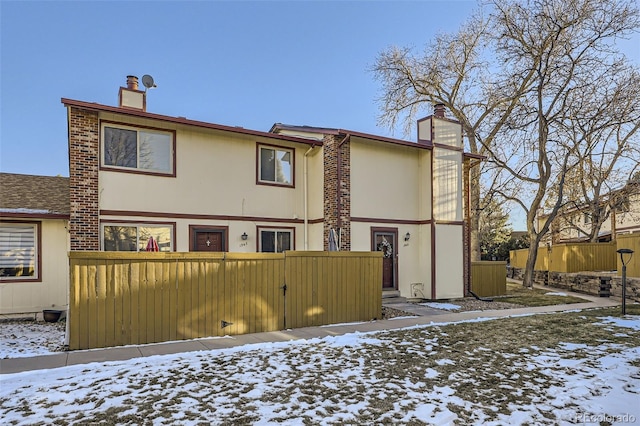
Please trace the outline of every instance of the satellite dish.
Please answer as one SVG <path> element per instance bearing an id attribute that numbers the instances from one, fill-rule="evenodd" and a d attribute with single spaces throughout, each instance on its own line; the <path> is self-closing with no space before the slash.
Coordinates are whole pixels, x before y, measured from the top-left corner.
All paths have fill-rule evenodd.
<path id="1" fill-rule="evenodd" d="M 143 75 L 142 80 L 143 85 L 148 89 L 157 87 L 152 76 L 148 75 Z"/>

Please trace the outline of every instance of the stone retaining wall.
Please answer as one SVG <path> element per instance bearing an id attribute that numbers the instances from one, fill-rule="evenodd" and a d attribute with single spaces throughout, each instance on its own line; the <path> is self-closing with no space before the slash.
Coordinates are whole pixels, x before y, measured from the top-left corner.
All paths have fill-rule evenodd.
<path id="1" fill-rule="evenodd" d="M 534 283 L 541 285 L 549 285 L 556 288 L 564 289 L 576 292 L 598 296 L 599 295 L 601 278 L 610 278 L 611 290 L 612 295 L 618 297 L 622 297 L 622 278 L 613 272 L 589 272 L 567 273 L 540 271 L 534 271 Z M 640 278 L 632 277 L 627 277 L 626 290 L 627 300 L 632 300 L 640 303 Z M 507 267 L 507 277 L 519 280 L 523 280 L 524 268 Z"/>

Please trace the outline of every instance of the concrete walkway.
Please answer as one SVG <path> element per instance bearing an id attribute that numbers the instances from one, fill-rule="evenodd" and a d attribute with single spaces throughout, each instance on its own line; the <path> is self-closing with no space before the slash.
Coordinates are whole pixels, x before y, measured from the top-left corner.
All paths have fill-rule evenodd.
<path id="1" fill-rule="evenodd" d="M 334 336 L 360 332 L 369 332 L 398 329 L 412 326 L 453 322 L 483 318 L 491 318 L 557 312 L 568 310 L 596 308 L 616 306 L 621 302 L 615 298 L 601 298 L 548 287 L 539 287 L 551 291 L 557 291 L 588 300 L 584 303 L 485 311 L 452 312 L 409 304 L 405 306 L 394 304 L 394 308 L 409 311 L 417 316 L 367 322 L 312 327 L 241 335 L 142 345 L 89 350 L 70 351 L 48 355 L 23 358 L 4 359 L 0 360 L 0 375 L 26 371 L 46 369 L 97 362 L 119 361 L 149 356 L 222 349 L 250 344 L 270 342 L 278 342 Z"/>

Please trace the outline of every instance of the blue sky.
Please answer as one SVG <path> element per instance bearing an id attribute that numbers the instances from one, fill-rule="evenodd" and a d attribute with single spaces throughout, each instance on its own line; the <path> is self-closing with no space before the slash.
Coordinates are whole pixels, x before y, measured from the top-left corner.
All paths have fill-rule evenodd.
<path id="1" fill-rule="evenodd" d="M 470 1 L 443 2 L 431 1 L 320 1 L 104 2 L 21 2 L 1 1 L 1 16 L 1 172 L 68 176 L 66 110 L 59 101 L 62 97 L 116 106 L 118 88 L 125 85 L 127 75 L 153 75 L 158 87 L 148 92 L 147 108 L 150 112 L 266 131 L 276 122 L 341 128 L 389 136 L 392 131 L 377 126 L 379 85 L 369 70 L 379 52 L 391 45 L 423 47 L 435 32 L 456 29 L 476 4 Z"/>
<path id="2" fill-rule="evenodd" d="M 103 2 L 57 1 L 0 1 L 1 102 L 0 119 L 0 172 L 68 176 L 66 110 L 60 102 L 61 97 L 116 106 L 118 87 L 126 85 L 126 75 L 153 75 L 158 87 L 148 92 L 146 109 L 150 112 L 266 131 L 275 123 L 342 128 L 387 136 L 404 137 L 401 130 L 394 131 L 377 126 L 379 85 L 369 70 L 382 50 L 393 45 L 421 48 L 438 32 L 455 31 L 476 6 L 476 2 L 463 0 L 437 1 L 203 1 L 184 2 L 164 1 L 107 1 Z M 621 47 L 640 64 L 640 36 L 632 42 L 624 42 Z M 426 107 L 424 114 L 431 114 L 431 107 Z"/>

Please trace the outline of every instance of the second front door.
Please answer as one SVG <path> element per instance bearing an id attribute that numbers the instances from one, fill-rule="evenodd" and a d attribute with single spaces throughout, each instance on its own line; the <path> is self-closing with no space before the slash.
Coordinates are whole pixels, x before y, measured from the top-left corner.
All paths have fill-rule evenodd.
<path id="1" fill-rule="evenodd" d="M 190 244 L 190 251 L 199 251 L 222 252 L 227 251 L 226 242 L 226 229 L 222 228 L 197 228 L 191 227 Z"/>

